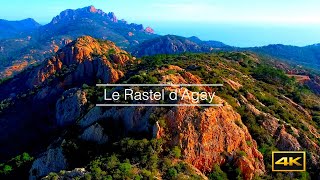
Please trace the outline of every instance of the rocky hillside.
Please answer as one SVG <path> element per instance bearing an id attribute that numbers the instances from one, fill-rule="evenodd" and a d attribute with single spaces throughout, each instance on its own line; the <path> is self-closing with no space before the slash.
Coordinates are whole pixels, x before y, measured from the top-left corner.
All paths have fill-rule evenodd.
<path id="1" fill-rule="evenodd" d="M 56 131 L 55 128 L 57 119 L 52 115 L 56 113 L 51 110 L 56 106 L 57 99 L 67 90 L 73 87 L 80 87 L 85 83 L 93 85 L 99 79 L 105 82 L 115 82 L 124 75 L 119 69 L 132 59 L 126 52 L 120 49 L 113 43 L 109 41 L 99 41 L 87 36 L 79 39 L 69 44 L 57 52 L 55 56 L 46 60 L 45 62 L 38 66 L 28 69 L 11 79 L 6 81 L 1 84 L 1 114 L 0 121 L 1 125 L 0 142 L 6 144 L 1 150 L 1 153 L 6 154 L 3 158 L 9 157 L 21 151 L 17 146 L 25 146 L 27 150 L 35 150 L 33 144 L 38 144 L 41 148 L 41 144 L 45 143 L 45 137 Z M 9 142 L 15 140 L 15 145 Z M 18 135 L 23 133 L 23 136 Z"/>
<path id="2" fill-rule="evenodd" d="M 1 158 L 0 169 L 1 179 L 36 179 L 41 177 L 45 179 L 76 178 L 99 179 L 103 177 L 115 179 L 137 179 L 141 178 L 174 179 L 252 179 L 260 177 L 264 179 L 276 179 L 295 178 L 299 179 L 319 177 L 319 153 L 320 97 L 314 94 L 296 81 L 288 77 L 283 71 L 272 67 L 257 55 L 245 52 L 225 52 L 202 54 L 169 55 L 147 56 L 140 59 L 134 58 L 111 42 L 99 40 L 86 36 L 77 39 L 59 50 L 50 58 L 38 66 L 33 67 L 0 84 L 1 94 L 0 130 Z M 209 88 L 181 87 L 167 87 L 163 90 L 168 93 L 177 89 L 196 92 L 216 92 L 215 103 L 222 103 L 222 107 L 98 107 L 94 104 L 103 103 L 103 88 L 94 85 L 98 83 L 169 83 L 177 84 L 186 83 L 223 83 L 224 87 Z M 307 172 L 299 173 L 271 173 L 271 154 L 272 150 L 306 150 L 308 162 Z M 179 98 L 176 103 L 195 103 L 188 99 Z M 110 94 L 115 89 L 106 89 Z"/>

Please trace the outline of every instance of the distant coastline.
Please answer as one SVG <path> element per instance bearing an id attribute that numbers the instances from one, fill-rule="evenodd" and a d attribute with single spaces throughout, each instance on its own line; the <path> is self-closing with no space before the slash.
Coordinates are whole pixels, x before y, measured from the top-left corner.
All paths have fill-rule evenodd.
<path id="1" fill-rule="evenodd" d="M 140 22 L 143 24 L 149 25 L 154 28 L 155 32 L 160 35 L 173 34 L 188 37 L 192 36 L 196 36 L 203 40 L 214 40 L 222 42 L 228 45 L 239 47 L 246 47 L 265 46 L 271 44 L 280 44 L 298 46 L 305 46 L 315 44 L 320 42 L 320 25 L 315 26 L 307 25 L 308 26 L 284 25 L 283 26 L 277 25 L 235 24 L 209 23 L 211 24 L 199 23 L 189 23 L 183 22 L 179 23 L 169 22 Z"/>

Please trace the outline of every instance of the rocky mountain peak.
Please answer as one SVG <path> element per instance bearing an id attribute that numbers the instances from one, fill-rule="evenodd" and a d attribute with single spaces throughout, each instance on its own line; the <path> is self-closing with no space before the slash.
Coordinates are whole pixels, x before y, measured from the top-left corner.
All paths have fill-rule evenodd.
<path id="1" fill-rule="evenodd" d="M 42 26 L 32 18 L 28 18 L 20 21 L 22 23 L 28 24 L 26 25 L 31 25 L 35 27 L 37 27 Z"/>
<path id="2" fill-rule="evenodd" d="M 72 82 L 78 81 L 82 81 L 87 76 L 91 78 L 98 77 L 103 80 L 107 82 L 114 82 L 122 76 L 122 72 L 114 69 L 120 65 L 125 65 L 130 59 L 128 53 L 116 46 L 113 42 L 109 41 L 100 41 L 89 36 L 83 36 L 70 43 L 56 53 L 56 55 L 50 58 L 44 63 L 35 77 L 32 81 L 32 84 L 40 84 L 56 73 L 61 72 L 64 67 L 70 70 L 71 66 L 75 67 L 74 72 L 75 73 L 72 77 Z"/>
<path id="3" fill-rule="evenodd" d="M 109 11 L 108 16 L 112 22 L 118 22 L 118 20 L 114 13 L 115 12 L 110 12 Z"/>
<path id="4" fill-rule="evenodd" d="M 54 17 L 51 23 L 55 24 L 61 21 L 67 21 L 79 19 L 84 18 L 96 18 L 96 16 L 91 16 L 94 15 L 100 15 L 100 17 L 105 17 L 105 18 L 110 20 L 113 22 L 117 22 L 117 19 L 114 13 L 113 12 L 107 13 L 106 13 L 100 9 L 98 9 L 93 6 L 90 6 L 86 7 L 73 10 L 72 9 L 68 9 L 64 11 L 61 12 L 58 16 Z"/>
<path id="5" fill-rule="evenodd" d="M 154 30 L 150 27 L 149 26 L 144 30 L 148 33 L 149 33 L 153 34 L 154 32 Z"/>
<path id="6" fill-rule="evenodd" d="M 97 11 L 97 9 L 93 6 L 92 5 L 88 7 L 89 12 L 96 13 Z"/>

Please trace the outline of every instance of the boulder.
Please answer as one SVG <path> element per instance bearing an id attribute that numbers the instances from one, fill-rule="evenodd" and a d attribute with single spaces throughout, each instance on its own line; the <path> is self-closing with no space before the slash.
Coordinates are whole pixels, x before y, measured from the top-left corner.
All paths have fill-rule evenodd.
<path id="1" fill-rule="evenodd" d="M 60 179 L 64 179 L 68 180 L 75 179 L 80 179 L 84 178 L 87 173 L 88 175 L 88 172 L 84 169 L 86 168 L 75 168 L 74 170 L 70 171 L 63 171 L 57 174 L 59 180 Z M 51 179 L 48 174 L 48 176 L 47 176 L 41 179 L 46 180 L 51 180 Z"/>
<path id="2" fill-rule="evenodd" d="M 86 95 L 86 93 L 80 89 L 74 88 L 64 92 L 61 98 L 57 101 L 56 106 L 56 122 L 58 126 L 62 126 L 69 125 L 73 123 L 82 115 L 84 106 L 87 102 Z"/>
<path id="3" fill-rule="evenodd" d="M 81 136 L 80 134 L 80 139 L 87 141 L 95 142 L 99 144 L 103 144 L 107 142 L 108 140 L 108 136 L 105 135 L 103 127 L 97 123 L 91 126 L 86 129 L 85 130 Z"/>
<path id="4" fill-rule="evenodd" d="M 61 147 L 60 147 L 53 149 L 49 149 L 33 162 L 32 166 L 29 172 L 29 180 L 35 180 L 47 175 L 48 173 L 53 172 L 59 172 L 59 171 L 67 168 L 67 161 L 64 155 Z"/>

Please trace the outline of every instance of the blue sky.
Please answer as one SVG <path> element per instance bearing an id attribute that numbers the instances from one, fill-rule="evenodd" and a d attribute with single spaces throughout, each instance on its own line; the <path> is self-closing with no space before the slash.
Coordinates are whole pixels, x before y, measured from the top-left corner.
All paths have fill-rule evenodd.
<path id="1" fill-rule="evenodd" d="M 130 22 L 142 23 L 146 25 L 151 25 L 159 34 L 173 33 L 183 35 L 189 35 L 194 34 L 206 39 L 214 38 L 236 45 L 244 46 L 251 45 L 263 45 L 278 41 L 272 41 L 272 33 L 276 33 L 275 39 L 285 36 L 284 40 L 279 41 L 279 43 L 289 44 L 303 45 L 320 42 L 320 40 L 313 37 L 320 37 L 320 1 L 318 0 L 173 0 L 70 0 L 31 0 L 27 1 L 23 0 L 12 0 L 1 3 L 0 11 L 0 19 L 17 20 L 30 17 L 43 24 L 47 23 L 55 16 L 65 9 L 74 9 L 92 5 L 107 12 L 114 11 L 119 19 L 124 19 Z M 246 28 L 252 31 L 252 43 L 243 44 L 234 41 L 242 40 L 239 37 L 251 36 L 246 32 Z M 222 31 L 211 31 L 215 33 L 222 33 L 220 39 L 219 36 L 210 36 L 210 29 L 219 26 Z M 195 25 L 205 31 L 202 33 L 195 29 Z M 278 32 L 272 32 L 268 35 L 268 31 L 273 31 L 275 27 Z M 301 33 L 306 34 L 306 37 L 299 37 Z M 265 38 L 260 36 L 267 36 L 270 42 Z M 239 31 L 235 31 L 231 28 L 239 29 Z M 255 44 L 254 40 L 258 41 Z M 232 38 L 237 35 L 238 37 Z M 230 34 L 223 33 L 227 32 Z"/>
<path id="2" fill-rule="evenodd" d="M 73 9 L 93 5 L 105 11 L 113 11 L 122 18 L 134 21 L 164 21 L 215 22 L 244 23 L 260 23 L 283 24 L 316 24 L 320 25 L 320 1 L 316 0 L 227 0 L 140 0 L 53 0 L 31 0 L 27 1 L 23 0 L 12 0 L 1 3 L 0 11 L 0 18 L 13 20 L 31 17 L 42 23 L 50 21 L 52 17 L 56 15 L 61 11 L 68 8 Z"/>

